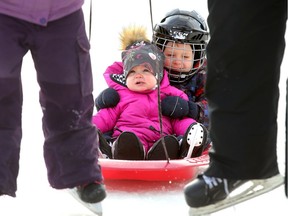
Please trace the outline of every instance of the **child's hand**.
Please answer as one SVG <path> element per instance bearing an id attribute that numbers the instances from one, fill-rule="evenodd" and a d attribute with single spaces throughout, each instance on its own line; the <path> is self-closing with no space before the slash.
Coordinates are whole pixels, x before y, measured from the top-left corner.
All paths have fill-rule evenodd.
<path id="1" fill-rule="evenodd" d="M 114 107 L 119 103 L 120 99 L 118 92 L 112 88 L 108 88 L 104 90 L 98 95 L 98 96 L 95 100 L 95 104 L 97 111 L 104 108 L 110 108 Z"/>
<path id="2" fill-rule="evenodd" d="M 189 112 L 189 108 L 188 101 L 185 100 L 180 97 L 176 96 L 168 96 L 162 100 L 161 105 L 162 109 L 162 113 L 165 117 L 166 116 L 173 118 L 182 118 L 188 115 Z"/>

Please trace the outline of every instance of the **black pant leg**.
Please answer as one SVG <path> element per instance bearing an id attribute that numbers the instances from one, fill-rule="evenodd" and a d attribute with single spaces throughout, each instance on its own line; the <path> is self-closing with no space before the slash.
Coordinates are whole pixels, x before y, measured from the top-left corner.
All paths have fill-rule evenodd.
<path id="1" fill-rule="evenodd" d="M 277 135 L 277 117 L 279 93 L 278 85 L 280 74 L 280 68 L 285 46 L 284 40 L 287 4 L 286 0 L 253 0 L 208 0 L 208 6 L 209 12 L 208 23 L 211 35 L 211 39 L 207 47 L 208 68 L 206 88 L 206 95 L 208 100 L 211 125 L 210 133 L 213 144 L 213 150 L 210 154 L 211 164 L 206 173 L 207 175 L 235 179 L 267 178 L 278 173 L 276 145 Z"/>

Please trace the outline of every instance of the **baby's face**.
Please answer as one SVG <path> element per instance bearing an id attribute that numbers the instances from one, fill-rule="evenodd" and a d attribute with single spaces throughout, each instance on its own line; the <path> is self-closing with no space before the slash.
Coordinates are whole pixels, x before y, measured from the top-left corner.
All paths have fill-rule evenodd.
<path id="1" fill-rule="evenodd" d="M 165 57 L 164 67 L 167 68 L 174 70 L 172 71 L 183 72 L 188 72 L 192 69 L 194 57 L 194 54 L 192 49 L 190 45 L 170 42 L 168 42 L 165 47 L 164 53 Z"/>
<path id="2" fill-rule="evenodd" d="M 143 65 L 139 65 L 134 67 L 133 67 L 128 74 L 128 75 L 126 78 L 126 83 L 127 87 L 132 91 L 141 92 L 151 91 L 149 90 L 155 89 L 157 82 L 156 78 L 154 75 L 153 71 Z"/>

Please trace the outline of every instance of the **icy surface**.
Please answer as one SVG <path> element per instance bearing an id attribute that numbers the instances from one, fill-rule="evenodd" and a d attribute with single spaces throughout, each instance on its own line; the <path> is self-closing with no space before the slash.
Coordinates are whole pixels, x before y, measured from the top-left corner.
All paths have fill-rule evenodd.
<path id="1" fill-rule="evenodd" d="M 0 197 L 0 216 L 19 216 L 23 215 L 36 216 L 93 216 L 92 212 L 85 208 L 66 192 L 52 189 L 47 182 L 45 165 L 42 155 L 43 137 L 41 129 L 41 111 L 38 99 L 39 88 L 36 83 L 35 69 L 29 52 L 24 59 L 22 74 L 24 95 L 23 116 L 23 138 L 21 150 L 20 171 L 18 181 L 17 199 L 5 196 Z M 121 1 L 93 1 L 93 11 L 91 49 L 91 53 L 93 64 L 95 95 L 106 87 L 102 74 L 107 66 L 120 58 L 118 34 L 122 27 L 134 23 L 145 25 L 151 34 L 151 27 L 149 5 L 147 0 L 123 0 Z M 107 182 L 107 198 L 102 202 L 103 216 L 157 216 L 161 215 L 170 216 L 188 216 L 188 208 L 185 202 L 182 190 L 185 183 L 172 184 L 168 183 L 163 184 L 136 182 L 117 182 L 112 183 Z M 277 211 L 279 216 L 287 215 L 288 200 L 284 197 L 284 186 L 269 193 L 225 210 L 213 214 L 213 216 L 272 215 Z M 194 9 L 207 18 L 206 1 L 192 0 L 169 0 L 167 1 L 152 1 L 153 9 L 154 25 L 168 11 L 174 8 L 178 8 L 190 10 Z M 285 111 L 285 98 L 286 92 L 285 85 L 288 68 L 288 57 L 287 52 L 282 67 L 282 79 L 280 83 L 281 93 L 279 107 L 279 135 L 278 139 L 279 147 L 279 166 L 282 173 L 284 173 Z M 84 8 L 88 22 L 90 1 L 86 0 Z"/>

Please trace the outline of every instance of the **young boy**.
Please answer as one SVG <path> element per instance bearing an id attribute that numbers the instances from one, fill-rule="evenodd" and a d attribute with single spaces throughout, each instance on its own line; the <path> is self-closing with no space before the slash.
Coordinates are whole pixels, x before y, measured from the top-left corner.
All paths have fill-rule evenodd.
<path id="1" fill-rule="evenodd" d="M 167 13 L 165 17 L 154 27 L 153 42 L 155 44 L 164 52 L 165 58 L 164 68 L 168 71 L 169 80 L 172 85 L 186 93 L 189 99 L 188 106 L 189 104 L 189 111 L 188 116 L 203 124 L 208 128 L 209 124 L 208 115 L 208 107 L 206 98 L 204 94 L 204 88 L 206 80 L 206 58 L 205 53 L 209 35 L 205 21 L 196 11 L 188 11 L 176 9 Z M 166 99 L 166 103 L 175 103 L 176 98 L 171 97 Z"/>

